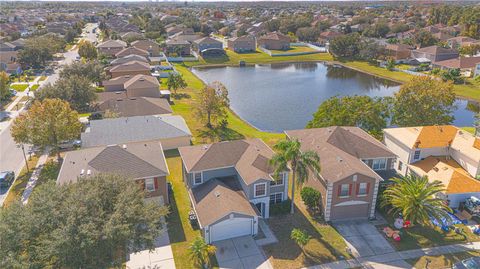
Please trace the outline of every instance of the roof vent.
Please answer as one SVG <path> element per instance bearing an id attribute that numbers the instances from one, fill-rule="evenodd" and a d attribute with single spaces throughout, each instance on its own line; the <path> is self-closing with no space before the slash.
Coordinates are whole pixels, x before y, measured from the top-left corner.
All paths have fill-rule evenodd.
<path id="1" fill-rule="evenodd" d="M 341 157 L 337 156 L 336 158 L 339 163 L 343 161 L 343 159 Z"/>
<path id="2" fill-rule="evenodd" d="M 220 196 L 220 192 L 216 191 L 215 192 L 215 196 L 218 197 Z"/>
<path id="3" fill-rule="evenodd" d="M 87 176 L 91 175 L 91 170 L 89 168 L 87 171 Z"/>
<path id="4" fill-rule="evenodd" d="M 203 150 L 207 150 L 208 149 L 208 145 L 203 145 L 202 148 Z"/>
<path id="5" fill-rule="evenodd" d="M 127 145 L 125 144 L 123 144 L 122 147 L 123 149 L 127 149 Z"/>
<path id="6" fill-rule="evenodd" d="M 85 169 L 81 169 L 80 174 L 81 176 L 84 175 L 85 171 Z"/>

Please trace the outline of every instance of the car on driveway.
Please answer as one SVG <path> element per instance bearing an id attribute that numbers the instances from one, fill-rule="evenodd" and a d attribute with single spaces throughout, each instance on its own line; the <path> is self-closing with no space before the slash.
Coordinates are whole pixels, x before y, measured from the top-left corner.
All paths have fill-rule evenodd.
<path id="1" fill-rule="evenodd" d="M 455 264 L 454 264 L 452 268 L 455 269 L 480 269 L 480 257 L 472 257 L 474 258 L 469 258 Z"/>
<path id="2" fill-rule="evenodd" d="M 58 147 L 61 149 L 72 149 L 81 147 L 82 143 L 82 141 L 80 140 L 70 140 L 66 141 L 63 141 L 58 144 Z"/>
<path id="3" fill-rule="evenodd" d="M 15 176 L 15 175 L 13 171 L 3 171 L 5 172 L 0 172 L 0 188 L 8 188 L 14 180 Z"/>

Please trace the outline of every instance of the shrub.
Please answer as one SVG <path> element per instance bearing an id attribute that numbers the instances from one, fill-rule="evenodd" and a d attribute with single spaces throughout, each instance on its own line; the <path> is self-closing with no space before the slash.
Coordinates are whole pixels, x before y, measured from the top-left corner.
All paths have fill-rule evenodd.
<path id="1" fill-rule="evenodd" d="M 272 204 L 270 206 L 270 215 L 275 216 L 273 215 L 278 215 L 287 214 L 290 212 L 291 204 L 290 198 L 286 200 L 281 202 L 282 203 Z"/>
<path id="2" fill-rule="evenodd" d="M 305 204 L 309 209 L 314 210 L 318 209 L 320 204 L 321 198 L 321 193 L 318 191 L 310 187 L 303 187 L 300 194 L 302 199 Z"/>

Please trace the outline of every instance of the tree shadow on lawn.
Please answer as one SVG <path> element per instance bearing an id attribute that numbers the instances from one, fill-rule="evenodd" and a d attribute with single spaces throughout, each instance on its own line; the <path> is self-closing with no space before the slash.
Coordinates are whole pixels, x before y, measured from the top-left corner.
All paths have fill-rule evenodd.
<path id="1" fill-rule="evenodd" d="M 172 98 L 173 98 L 177 100 L 186 99 L 190 99 L 191 97 L 191 95 L 187 93 L 173 93 L 171 94 Z M 174 100 L 170 100 L 172 101 L 170 102 L 174 104 Z"/>
<path id="2" fill-rule="evenodd" d="M 225 55 L 219 56 L 208 56 L 204 57 L 202 56 L 206 63 L 213 64 L 219 64 L 229 62 L 230 60 L 229 56 L 226 53 Z"/>
<path id="3" fill-rule="evenodd" d="M 196 130 L 199 132 L 199 137 L 203 138 L 205 140 L 201 142 L 211 142 L 218 141 L 235 140 L 244 139 L 245 137 L 244 135 L 232 129 L 227 127 L 226 128 L 218 127 L 212 128 L 208 128 L 204 127 L 206 128 Z"/>
<path id="4" fill-rule="evenodd" d="M 186 241 L 186 238 L 182 223 L 177 206 L 176 200 L 174 191 L 170 194 L 170 212 L 167 217 L 166 219 L 168 227 L 168 233 L 170 241 L 170 243 L 175 243 L 182 242 Z"/>
<path id="5" fill-rule="evenodd" d="M 326 234 L 322 234 L 317 227 L 314 226 L 297 206 L 293 215 L 289 214 L 273 217 L 268 220 L 269 226 L 277 237 L 279 242 L 275 244 L 266 246 L 264 248 L 266 254 L 274 258 L 274 267 L 287 268 L 295 268 L 331 262 L 341 258 L 342 254 L 339 249 L 332 245 L 325 237 Z M 306 231 L 312 238 L 303 251 L 290 237 L 291 229 L 298 228 Z M 283 263 L 290 263 L 288 265 Z"/>

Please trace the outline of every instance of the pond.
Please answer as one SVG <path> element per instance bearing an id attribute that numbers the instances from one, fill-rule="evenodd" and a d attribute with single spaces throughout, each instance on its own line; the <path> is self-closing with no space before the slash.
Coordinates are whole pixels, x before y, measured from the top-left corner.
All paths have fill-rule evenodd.
<path id="1" fill-rule="evenodd" d="M 373 76 L 340 66 L 325 65 L 324 63 L 289 63 L 287 64 L 257 65 L 253 67 L 232 67 L 194 68 L 193 73 L 207 83 L 220 80 L 228 89 L 232 110 L 242 118 L 260 130 L 280 132 L 284 130 L 304 128 L 321 103 L 332 96 L 358 95 L 379 96 L 391 96 L 400 88 L 399 84 L 394 82 Z M 473 126 L 473 111 L 479 105 L 463 100 L 456 100 L 457 107 L 454 124 L 458 126 Z"/>

